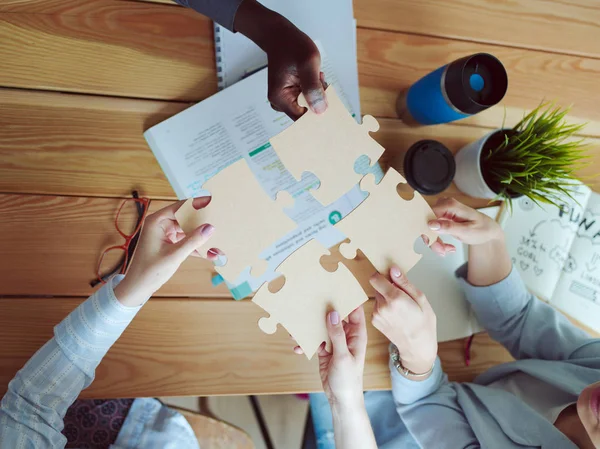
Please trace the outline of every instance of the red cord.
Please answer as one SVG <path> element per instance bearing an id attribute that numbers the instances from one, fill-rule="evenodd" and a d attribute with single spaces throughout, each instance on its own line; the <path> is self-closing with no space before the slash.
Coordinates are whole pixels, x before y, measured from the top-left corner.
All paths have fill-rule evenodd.
<path id="1" fill-rule="evenodd" d="M 465 347 L 464 357 L 465 363 L 466 366 L 469 367 L 471 362 L 471 348 L 475 334 L 472 334 L 467 340 Z"/>

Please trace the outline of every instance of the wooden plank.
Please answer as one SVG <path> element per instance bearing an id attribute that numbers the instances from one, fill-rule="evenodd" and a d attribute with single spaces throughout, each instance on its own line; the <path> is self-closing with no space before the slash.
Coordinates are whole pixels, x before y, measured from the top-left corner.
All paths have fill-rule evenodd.
<path id="1" fill-rule="evenodd" d="M 600 4 L 595 0 L 526 0 L 499 1 L 441 0 L 354 0 L 354 10 L 360 27 L 398 31 L 519 47 L 543 50 L 548 52 L 600 57 L 600 48 L 597 44 L 600 40 Z"/>
<path id="2" fill-rule="evenodd" d="M 83 393 L 83 397 L 96 398 L 175 396 L 199 396 L 221 394 L 254 394 L 307 392 L 320 390 L 316 358 L 310 362 L 303 357 L 294 354 L 288 334 L 280 329 L 275 335 L 264 335 L 255 323 L 264 312 L 249 301 L 196 300 L 174 299 L 164 300 L 154 299 L 146 305 L 99 366 L 94 383 Z M 4 394 L 8 382 L 33 353 L 52 336 L 52 328 L 80 303 L 80 299 L 5 299 L 0 300 L 0 397 Z M 464 342 L 460 340 L 441 344 L 440 351 L 444 367 L 452 380 L 468 381 L 491 366 L 510 360 L 509 353 L 483 333 L 474 339 L 471 367 L 464 366 Z M 390 389 L 388 365 L 388 341 L 369 324 L 369 347 L 365 372 L 365 389 Z M 372 306 L 370 302 L 366 307 L 367 315 L 371 314 Z"/>
<path id="3" fill-rule="evenodd" d="M 3 254 L 0 260 L 0 296 L 18 295 L 51 296 L 88 296 L 93 290 L 88 283 L 96 277 L 97 264 L 102 251 L 110 246 L 121 244 L 123 240 L 114 227 L 114 218 L 121 200 L 117 199 L 15 195 L 0 195 L 0 246 Z M 215 274 L 213 264 L 201 258 L 189 258 L 171 280 L 158 292 L 157 296 L 216 296 L 231 297 L 224 285 L 214 288 L 211 283 L 211 278 Z M 171 202 L 153 201 L 150 210 L 162 208 Z"/>
<path id="4" fill-rule="evenodd" d="M 128 3 L 116 2 L 114 6 L 92 12 L 74 6 L 65 14 L 36 14 L 0 13 L 0 58 L 4 63 L 0 78 L 0 86 L 173 100 L 200 101 L 216 91 L 216 83 L 211 26 L 209 20 L 184 8 L 148 5 L 156 10 L 136 13 L 128 10 Z M 483 44 L 367 29 L 358 29 L 358 55 L 363 112 L 382 117 L 396 117 L 395 104 L 397 94 L 428 72 L 459 57 L 481 51 L 488 51 L 498 56 L 505 64 L 509 73 L 509 91 L 503 103 L 512 122 L 544 99 L 553 99 L 564 105 L 574 104 L 573 120 L 591 122 L 586 131 L 588 135 L 600 136 L 600 112 L 594 101 L 600 70 L 600 60 Z M 501 106 L 461 123 L 489 127 L 500 127 L 504 111 Z M 89 67 L 102 67 L 91 72 Z"/>
<path id="5" fill-rule="evenodd" d="M 490 52 L 502 61 L 508 73 L 509 85 L 507 93 L 501 104 L 484 112 L 455 123 L 462 125 L 473 125 L 497 128 L 502 125 L 505 106 L 508 123 L 515 123 L 522 117 L 524 112 L 534 108 L 545 99 L 556 102 L 565 107 L 573 105 L 570 118 L 574 123 L 589 122 L 582 134 L 600 137 L 600 110 L 595 103 L 600 89 L 600 60 L 482 44 L 372 30 L 358 30 L 358 51 L 362 108 L 364 112 L 383 117 L 396 117 L 396 101 L 398 94 L 423 76 L 441 66 L 461 57 L 478 52 Z"/>
<path id="6" fill-rule="evenodd" d="M 152 198 L 177 198 L 142 135 L 143 131 L 186 108 L 187 104 L 41 92 L 0 89 L 0 192 L 11 192 L 96 196 L 113 196 L 128 197 L 134 187 Z"/>
<path id="7" fill-rule="evenodd" d="M 171 8 L 158 5 L 147 11 L 130 10 L 128 4 L 116 2 L 114 7 L 106 8 L 103 14 L 83 12 L 77 15 L 0 13 L 0 58 L 3 62 L 0 82 L 1 86 L 134 97 L 179 100 L 196 100 L 205 98 L 216 91 L 215 63 L 212 23 L 184 8 Z"/>
<path id="8" fill-rule="evenodd" d="M 139 189 L 144 195 L 159 199 L 176 199 L 175 195 L 141 134 L 144 130 L 184 109 L 188 104 L 156 101 L 109 98 L 82 95 L 0 89 L 0 127 L 3 131 L 0 140 L 0 192 L 48 194 L 58 195 L 127 197 L 133 188 Z M 405 151 L 417 140 L 429 138 L 439 140 L 455 152 L 463 146 L 487 133 L 487 129 L 475 127 L 446 125 L 410 128 L 396 120 L 380 119 L 381 130 L 373 135 L 386 149 L 386 158 Z M 592 173 L 600 164 L 600 139 L 590 139 L 590 151 L 594 158 L 586 173 Z M 486 202 L 470 200 L 452 188 L 447 192 L 474 206 L 482 206 Z"/>
<path id="9" fill-rule="evenodd" d="M 50 14 L 73 15 L 89 14 L 96 15 L 103 15 L 110 11 L 127 9 L 129 11 L 137 13 L 164 11 L 165 4 L 175 7 L 179 7 L 176 3 L 168 1 L 107 0 L 90 0 L 83 2 L 76 0 L 3 0 L 0 6 L 0 12 L 38 14 Z M 188 10 L 190 15 L 198 15 L 195 11 L 184 8 Z M 162 2 L 162 6 L 157 4 Z"/>
<path id="10" fill-rule="evenodd" d="M 354 0 L 354 12 L 359 27 L 441 37 L 547 51 L 553 53 L 562 53 L 600 58 L 600 49 L 596 43 L 600 40 L 600 4 L 595 0 L 518 0 L 509 1 L 429 0 Z M 155 3 L 172 4 L 172 0 L 144 0 Z"/>

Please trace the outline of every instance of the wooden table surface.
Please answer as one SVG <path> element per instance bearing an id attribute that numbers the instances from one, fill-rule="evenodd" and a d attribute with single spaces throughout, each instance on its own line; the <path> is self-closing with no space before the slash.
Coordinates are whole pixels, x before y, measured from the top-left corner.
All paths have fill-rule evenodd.
<path id="1" fill-rule="evenodd" d="M 215 62 L 211 21 L 192 11 L 162 1 L 104 0 L 1 0 L 0 5 L 0 351 L 0 397 L 17 370 L 52 335 L 52 328 L 93 291 L 89 286 L 101 250 L 120 241 L 112 225 L 118 204 L 135 188 L 152 199 L 155 210 L 176 197 L 141 135 L 147 128 L 216 92 Z M 505 112 L 509 126 L 545 98 L 572 107 L 571 121 L 589 122 L 582 134 L 589 139 L 592 162 L 582 174 L 596 173 L 600 164 L 600 6 L 596 0 L 355 0 L 362 113 L 376 115 L 382 126 L 376 137 L 390 155 L 403 152 L 415 141 L 433 137 L 454 150 L 501 125 Z M 315 362 L 293 355 L 288 335 L 281 330 L 271 337 L 262 333 L 255 323 L 264 312 L 248 301 L 234 302 L 225 288 L 211 286 L 212 265 L 197 259 L 187 261 L 173 279 L 147 304 L 100 365 L 94 383 L 82 396 L 99 398 L 120 397 L 301 392 L 320 389 Z M 422 128 L 406 128 L 395 116 L 394 105 L 397 93 L 428 72 L 459 57 L 481 51 L 494 53 L 506 65 L 510 82 L 503 104 L 460 123 Z M 484 334 L 476 336 L 470 368 L 463 365 L 464 340 L 440 344 L 440 354 L 446 371 L 453 380 L 469 380 L 492 365 L 511 359 L 506 351 Z M 366 389 L 389 389 L 386 340 L 371 327 L 365 382 Z M 362 281 L 372 269 L 364 259 L 352 267 Z M 487 203 L 466 197 L 452 187 L 446 192 L 476 207 Z"/>

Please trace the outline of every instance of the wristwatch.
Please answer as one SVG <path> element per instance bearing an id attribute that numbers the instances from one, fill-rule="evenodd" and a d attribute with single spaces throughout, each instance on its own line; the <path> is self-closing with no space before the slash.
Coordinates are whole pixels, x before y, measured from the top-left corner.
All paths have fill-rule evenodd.
<path id="1" fill-rule="evenodd" d="M 409 379 L 423 380 L 429 376 L 432 372 L 435 365 L 435 361 L 431 368 L 427 372 L 423 373 L 415 373 L 408 369 L 403 366 L 400 357 L 398 348 L 394 344 L 390 344 L 389 350 L 391 359 L 394 366 L 400 374 Z"/>

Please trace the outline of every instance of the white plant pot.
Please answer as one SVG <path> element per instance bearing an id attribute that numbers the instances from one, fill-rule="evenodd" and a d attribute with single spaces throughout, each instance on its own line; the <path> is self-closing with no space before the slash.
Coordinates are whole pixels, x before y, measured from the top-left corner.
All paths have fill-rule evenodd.
<path id="1" fill-rule="evenodd" d="M 478 198 L 493 199 L 498 195 L 487 185 L 482 173 L 480 161 L 482 149 L 489 138 L 500 129 L 498 129 L 489 133 L 478 140 L 471 143 L 462 148 L 455 156 L 456 170 L 454 181 L 457 187 L 464 193 L 470 196 Z"/>

